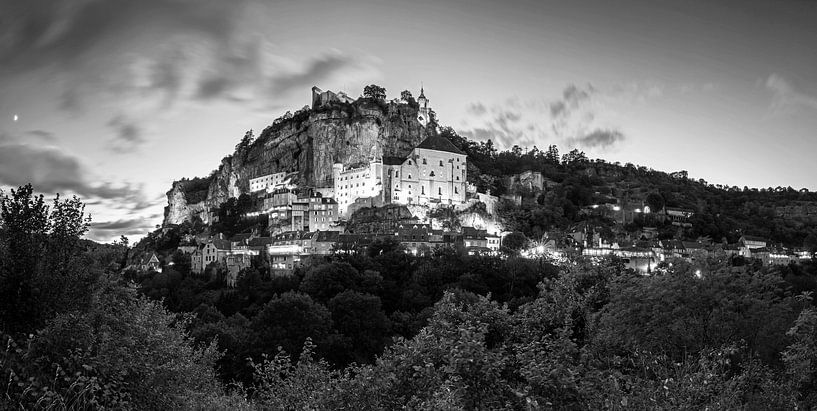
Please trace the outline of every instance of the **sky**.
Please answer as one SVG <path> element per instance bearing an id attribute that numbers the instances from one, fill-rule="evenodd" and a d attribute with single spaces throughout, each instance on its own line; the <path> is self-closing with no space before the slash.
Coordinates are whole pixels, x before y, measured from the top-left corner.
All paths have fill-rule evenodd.
<path id="1" fill-rule="evenodd" d="M 174 179 L 208 175 L 251 128 L 257 134 L 278 117 L 310 103 L 312 85 L 357 96 L 367 83 L 383 85 L 391 99 L 407 88 L 417 96 L 421 83 L 440 122 L 475 140 L 491 139 L 498 147 L 580 149 L 590 157 L 635 164 L 669 172 L 687 169 L 691 177 L 729 186 L 816 188 L 817 162 L 812 159 L 817 144 L 817 0 L 564 0 L 371 1 L 163 0 L 0 0 L 0 186 L 7 190 L 30 182 L 45 196 L 77 194 L 94 219 L 88 237 L 103 242 L 125 235 L 136 240 L 161 223 L 166 192 Z"/>

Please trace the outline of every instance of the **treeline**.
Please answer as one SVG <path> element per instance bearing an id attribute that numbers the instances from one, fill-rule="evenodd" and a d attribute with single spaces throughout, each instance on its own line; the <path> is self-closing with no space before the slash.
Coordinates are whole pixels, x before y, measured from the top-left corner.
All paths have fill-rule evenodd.
<path id="1" fill-rule="evenodd" d="M 817 217 L 807 215 L 783 217 L 780 213 L 781 207 L 817 206 L 817 193 L 791 187 L 743 188 L 709 184 L 705 181 L 688 179 L 684 171 L 673 176 L 667 173 L 629 164 L 609 163 L 599 159 L 589 160 L 582 151 L 574 150 L 560 155 L 558 148 L 553 144 L 543 151 L 535 147 L 526 150 L 516 146 L 500 152 L 491 141 L 476 142 L 461 136 L 451 127 L 442 127 L 439 133 L 468 155 L 469 164 L 468 181 L 476 185 L 480 193 L 489 190 L 495 195 L 507 194 L 508 190 L 504 177 L 530 170 L 541 173 L 555 185 L 536 195 L 522 189 L 523 204 L 517 207 L 510 205 L 501 210 L 500 216 L 516 230 L 524 232 L 530 237 L 539 237 L 544 232 L 554 229 L 562 229 L 589 218 L 579 212 L 581 208 L 596 204 L 615 202 L 619 200 L 650 203 L 649 199 L 660 206 L 688 208 L 696 212 L 691 220 L 692 226 L 679 234 L 685 238 L 708 237 L 717 242 L 725 241 L 735 243 L 744 234 L 764 237 L 779 245 L 817 249 Z M 644 226 L 658 226 L 671 238 L 678 235 L 677 229 L 640 216 L 629 229 L 634 231 Z M 612 226 L 612 220 L 603 223 Z"/>
<path id="2" fill-rule="evenodd" d="M 222 379 L 226 382 L 234 380 L 251 383 L 253 370 L 245 359 L 261 360 L 263 354 L 274 354 L 278 346 L 297 356 L 306 337 L 311 337 L 317 353 L 335 368 L 341 368 L 351 363 L 370 363 L 396 338 L 412 338 L 426 325 L 434 304 L 446 291 L 457 290 L 483 295 L 491 294 L 493 300 L 517 307 L 533 299 L 537 293 L 537 283 L 543 279 L 556 277 L 559 269 L 550 263 L 517 258 L 479 257 L 464 256 L 453 250 L 442 251 L 427 257 L 415 257 L 406 253 L 400 244 L 392 240 L 377 240 L 360 254 L 349 255 L 340 254 L 308 261 L 291 275 L 270 277 L 269 268 L 261 258 L 254 259 L 253 266 L 241 271 L 235 288 L 226 288 L 224 278 L 209 278 L 190 274 L 182 256 L 161 273 L 126 273 L 126 277 L 141 284 L 140 291 L 154 300 L 160 300 L 173 312 L 198 314 L 189 329 L 198 342 L 206 343 L 216 338 L 224 355 L 220 361 Z"/>
<path id="3" fill-rule="evenodd" d="M 49 206 L 27 186 L 0 196 L 0 282 L 3 349 L 0 355 L 3 406 L 11 408 L 224 409 L 529 409 L 558 408 L 583 409 L 677 408 L 710 409 L 806 409 L 817 406 L 817 315 L 811 295 L 815 288 L 815 264 L 770 269 L 753 265 L 730 267 L 713 262 L 693 268 L 678 260 L 647 277 L 626 271 L 616 259 L 593 265 L 580 262 L 558 266 L 539 260 L 471 258 L 448 252 L 425 258 L 408 257 L 394 242 L 376 242 L 362 254 L 334 256 L 309 262 L 292 277 L 268 278 L 261 263 L 243 272 L 235 290 L 189 275 L 182 264 L 148 275 L 116 272 L 127 260 L 125 244 L 97 248 L 80 240 L 89 223 L 78 200 L 58 200 Z M 138 288 L 127 283 L 138 279 Z"/>

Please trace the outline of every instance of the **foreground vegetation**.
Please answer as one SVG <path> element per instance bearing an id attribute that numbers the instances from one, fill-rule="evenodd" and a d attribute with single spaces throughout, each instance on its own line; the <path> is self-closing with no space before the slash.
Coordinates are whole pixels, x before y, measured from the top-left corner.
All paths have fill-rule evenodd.
<path id="1" fill-rule="evenodd" d="M 627 272 L 615 261 L 558 266 L 542 261 L 462 257 L 452 252 L 424 258 L 407 257 L 396 244 L 377 243 L 363 254 L 317 260 L 291 278 L 267 279 L 262 262 L 244 272 L 236 290 L 226 290 L 220 283 L 191 276 L 181 264 L 160 274 L 121 273 L 127 258 L 125 244 L 104 246 L 80 240 L 89 225 L 79 199 L 55 200 L 50 206 L 28 186 L 0 195 L 0 316 L 3 347 L 0 355 L 3 408 L 38 409 L 165 409 L 169 408 L 248 409 L 538 409 L 561 408 L 598 409 L 684 408 L 693 409 L 807 409 L 817 405 L 817 317 L 811 295 L 815 287 L 815 266 L 807 265 L 770 269 L 713 262 L 698 275 L 680 261 L 649 277 Z"/>

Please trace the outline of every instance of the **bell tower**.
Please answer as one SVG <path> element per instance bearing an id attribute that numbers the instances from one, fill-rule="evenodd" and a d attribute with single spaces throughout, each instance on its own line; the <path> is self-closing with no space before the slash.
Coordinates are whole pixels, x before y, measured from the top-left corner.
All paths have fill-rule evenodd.
<path id="1" fill-rule="evenodd" d="M 419 105 L 418 114 L 418 121 L 424 126 L 422 127 L 427 127 L 428 123 L 430 119 L 430 109 L 428 104 L 429 100 L 425 97 L 424 92 L 423 86 L 421 84 L 421 90 L 420 94 L 417 99 Z"/>

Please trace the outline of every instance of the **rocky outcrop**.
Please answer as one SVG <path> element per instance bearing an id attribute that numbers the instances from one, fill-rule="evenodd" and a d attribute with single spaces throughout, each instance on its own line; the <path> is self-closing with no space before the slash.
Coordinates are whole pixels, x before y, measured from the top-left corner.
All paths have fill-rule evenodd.
<path id="1" fill-rule="evenodd" d="M 189 203 L 187 198 L 184 181 L 175 181 L 171 190 L 167 192 L 168 202 L 168 206 L 165 207 L 165 214 L 164 225 L 175 224 L 180 224 L 186 221 L 193 221 L 194 217 L 199 217 L 203 222 L 209 224 L 211 221 L 211 215 L 205 201 L 201 201 Z"/>
<path id="2" fill-rule="evenodd" d="M 360 164 L 381 156 L 393 156 L 404 157 L 426 137 L 427 130 L 417 121 L 417 109 L 409 105 L 362 98 L 350 104 L 337 102 L 314 109 L 304 110 L 286 118 L 277 120 L 263 131 L 255 141 L 244 140 L 237 145 L 234 153 L 224 158 L 210 183 L 206 199 L 200 204 L 188 204 L 182 190 L 176 189 L 180 182 L 174 182 L 173 188 L 169 191 L 164 224 L 177 224 L 190 219 L 194 215 L 202 215 L 212 208 L 217 207 L 228 199 L 249 191 L 249 179 L 277 172 L 296 172 L 299 187 L 324 187 L 331 186 L 332 167 L 335 162 L 350 165 Z"/>
<path id="3" fill-rule="evenodd" d="M 793 202 L 790 204 L 783 206 L 779 206 L 775 207 L 775 214 L 779 217 L 786 219 L 797 219 L 811 221 L 817 221 L 817 204 L 811 202 L 807 202 Z"/>

